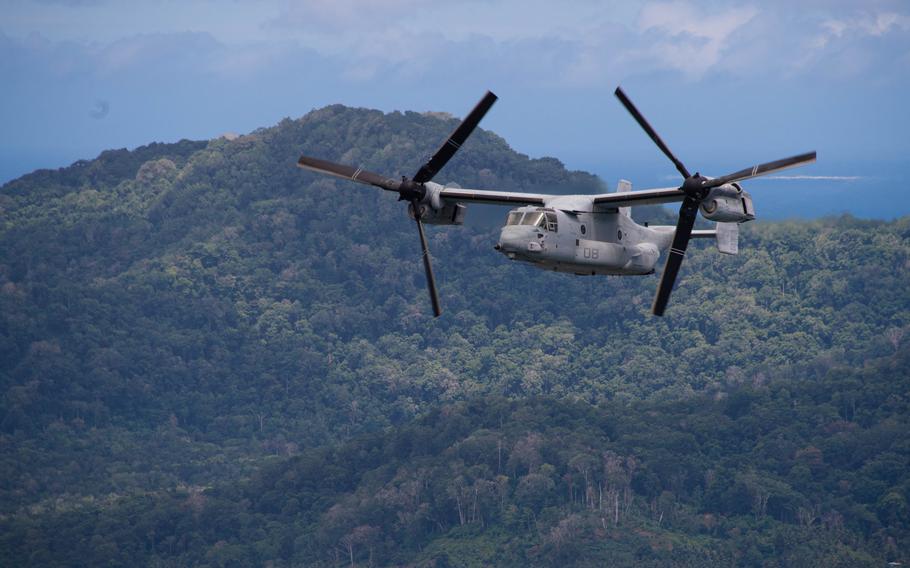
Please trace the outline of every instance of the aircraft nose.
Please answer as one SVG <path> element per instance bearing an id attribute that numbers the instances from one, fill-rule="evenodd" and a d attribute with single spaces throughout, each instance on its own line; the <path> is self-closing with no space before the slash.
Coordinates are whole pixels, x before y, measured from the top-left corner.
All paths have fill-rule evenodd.
<path id="1" fill-rule="evenodd" d="M 525 253 L 528 249 L 528 244 L 534 231 L 532 227 L 514 226 L 507 226 L 502 228 L 499 241 L 494 247 L 494 249 L 505 254 Z"/>

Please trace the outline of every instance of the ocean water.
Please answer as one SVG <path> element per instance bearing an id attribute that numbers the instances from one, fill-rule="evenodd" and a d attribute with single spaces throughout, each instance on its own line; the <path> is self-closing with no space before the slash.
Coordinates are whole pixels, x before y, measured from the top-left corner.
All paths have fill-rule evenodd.
<path id="1" fill-rule="evenodd" d="M 758 219 L 807 219 L 845 214 L 872 219 L 892 219 L 910 214 L 910 163 L 818 163 L 811 166 L 787 170 L 771 176 L 755 178 L 741 183 L 742 187 L 752 195 Z M 595 168 L 589 169 L 607 182 L 610 191 L 614 191 L 618 178 L 633 180 L 633 189 L 644 189 L 652 187 L 668 187 L 681 183 L 681 177 L 662 168 L 657 172 L 639 167 L 618 175 Z M 741 166 L 728 168 L 732 171 L 741 170 Z"/>

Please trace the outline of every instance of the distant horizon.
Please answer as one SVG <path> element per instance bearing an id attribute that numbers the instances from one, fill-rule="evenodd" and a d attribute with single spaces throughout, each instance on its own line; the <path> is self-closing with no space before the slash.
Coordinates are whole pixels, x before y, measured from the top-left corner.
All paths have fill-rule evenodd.
<path id="1" fill-rule="evenodd" d="M 471 0 L 457 4 L 428 0 L 304 2 L 186 0 L 163 9 L 155 2 L 116 3 L 110 0 L 48 0 L 32 3 L 0 0 L 5 19 L 0 26 L 0 121 L 0 180 L 9 180 L 40 167 L 57 167 L 92 157 L 109 148 L 132 148 L 155 141 L 202 140 L 228 132 L 247 132 L 332 104 L 391 110 L 438 111 L 462 117 L 488 89 L 501 97 L 481 124 L 529 156 L 555 156 L 570 167 L 601 174 L 611 186 L 622 176 L 640 187 L 663 182 L 675 170 L 614 98 L 613 91 L 620 84 L 673 150 L 691 169 L 710 174 L 816 150 L 820 160 L 798 171 L 800 175 L 831 179 L 826 198 L 859 215 L 887 216 L 910 213 L 910 195 L 902 190 L 910 176 L 910 119 L 905 100 L 910 88 L 910 5 L 899 0 L 805 0 L 796 11 L 784 0 L 638 0 L 607 6 L 596 0 L 578 0 L 569 9 L 538 0 Z M 809 206 L 812 211 L 832 211 L 832 204 L 817 203 L 808 187 L 817 181 L 781 180 L 798 199 L 781 199 L 783 210 Z M 842 189 L 850 183 L 836 177 L 874 178 L 855 195 Z"/>
<path id="2" fill-rule="evenodd" d="M 894 186 L 900 187 L 900 179 L 908 179 L 907 163 L 895 162 L 887 165 L 879 163 L 872 166 L 873 171 L 845 168 L 854 175 L 810 175 L 797 173 L 756 178 L 743 184 L 755 200 L 759 220 L 808 220 L 846 214 L 865 219 L 890 221 L 910 214 L 910 195 L 905 191 L 902 199 L 894 199 Z M 567 170 L 577 170 L 596 175 L 613 191 L 618 179 L 631 180 L 635 189 L 672 186 L 679 182 L 679 176 L 656 149 L 652 158 L 628 165 L 612 165 L 608 155 L 602 164 L 578 164 L 568 162 L 560 156 L 532 155 L 506 139 L 516 152 L 529 155 L 532 159 L 554 158 L 563 163 Z M 193 138 L 183 137 L 171 140 L 153 140 L 128 147 L 104 148 L 92 156 L 63 157 L 55 164 L 47 164 L 46 156 L 36 156 L 33 163 L 40 164 L 23 172 L 20 163 L 9 166 L 0 157 L 0 186 L 39 170 L 54 170 L 69 167 L 79 161 L 96 159 L 104 152 L 125 149 L 132 151 L 140 147 L 157 143 L 170 144 L 185 140 L 213 140 L 230 134 L 245 135 L 261 128 L 272 128 L 276 124 L 263 125 L 246 132 L 225 131 L 208 138 Z M 731 162 L 729 168 L 737 169 L 748 165 L 744 163 L 735 164 Z M 860 203 L 850 198 L 856 195 L 862 195 Z"/>

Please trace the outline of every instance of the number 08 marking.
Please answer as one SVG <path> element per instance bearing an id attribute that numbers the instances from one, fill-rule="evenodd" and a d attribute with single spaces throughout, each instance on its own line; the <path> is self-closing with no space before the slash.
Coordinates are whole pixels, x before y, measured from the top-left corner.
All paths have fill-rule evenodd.
<path id="1" fill-rule="evenodd" d="M 583 250 L 583 254 L 584 258 L 589 259 L 599 259 L 599 250 L 585 247 Z"/>

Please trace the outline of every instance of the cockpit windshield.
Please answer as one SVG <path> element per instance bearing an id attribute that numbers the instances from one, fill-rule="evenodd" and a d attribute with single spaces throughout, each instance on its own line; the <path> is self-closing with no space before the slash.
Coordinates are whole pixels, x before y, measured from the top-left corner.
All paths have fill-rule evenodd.
<path id="1" fill-rule="evenodd" d="M 555 232 L 557 231 L 557 222 L 555 213 L 551 212 L 537 211 L 530 211 L 526 212 L 518 211 L 511 211 L 508 215 L 506 225 L 522 225 L 539 227 L 544 230 Z"/>
<path id="2" fill-rule="evenodd" d="M 521 222 L 522 225 L 542 226 L 543 224 L 544 214 L 541 212 L 527 212 Z"/>

